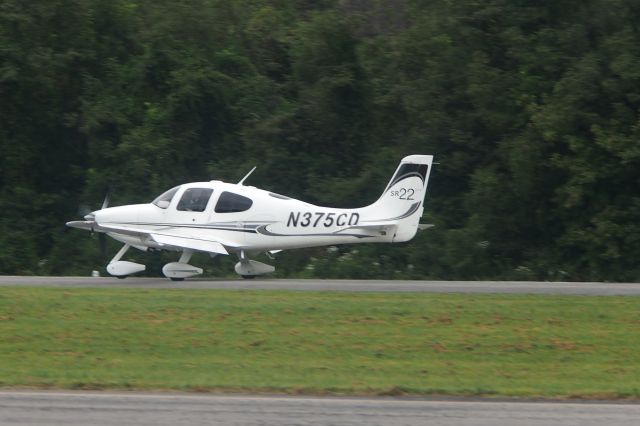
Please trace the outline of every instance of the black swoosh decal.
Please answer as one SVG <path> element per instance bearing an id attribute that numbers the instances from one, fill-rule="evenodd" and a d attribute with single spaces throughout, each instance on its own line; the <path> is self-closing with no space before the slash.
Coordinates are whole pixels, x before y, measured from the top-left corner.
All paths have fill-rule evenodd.
<path id="1" fill-rule="evenodd" d="M 329 236 L 334 237 L 345 236 L 359 238 L 368 238 L 373 237 L 368 235 L 352 234 L 330 233 L 303 234 L 281 234 L 275 233 L 266 229 L 268 225 L 263 225 L 257 228 L 257 233 L 268 236 L 289 237 L 308 237 Z"/>

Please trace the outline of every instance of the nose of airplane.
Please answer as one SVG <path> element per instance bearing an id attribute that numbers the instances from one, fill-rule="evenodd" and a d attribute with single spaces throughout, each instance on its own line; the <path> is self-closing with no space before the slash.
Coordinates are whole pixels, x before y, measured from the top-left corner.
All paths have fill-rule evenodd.
<path id="1" fill-rule="evenodd" d="M 127 206 L 110 207 L 95 211 L 86 216 L 93 216 L 93 220 L 97 223 L 113 223 L 136 222 L 140 216 L 141 210 L 145 205 L 125 205 Z"/>
<path id="2" fill-rule="evenodd" d="M 107 208 L 105 209 L 100 209 L 93 212 L 88 215 L 88 216 L 92 216 L 94 221 L 98 224 L 107 222 L 108 221 L 113 221 L 107 219 L 113 219 L 114 214 L 108 211 L 114 209 L 112 208 Z"/>
<path id="3" fill-rule="evenodd" d="M 117 221 L 119 215 L 117 211 L 112 210 L 122 210 L 122 207 L 116 207 L 114 208 L 109 208 L 97 210 L 91 213 L 90 215 L 93 215 L 93 219 L 96 223 L 105 222 Z"/>

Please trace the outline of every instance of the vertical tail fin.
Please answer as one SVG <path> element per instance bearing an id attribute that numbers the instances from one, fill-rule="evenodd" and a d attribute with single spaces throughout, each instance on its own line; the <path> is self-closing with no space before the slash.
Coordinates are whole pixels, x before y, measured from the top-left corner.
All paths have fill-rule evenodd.
<path id="1" fill-rule="evenodd" d="M 402 159 L 392 178 L 378 200 L 371 205 L 363 209 L 363 215 L 366 211 L 367 217 L 379 220 L 396 221 L 397 229 L 393 238 L 393 242 L 409 241 L 414 236 L 418 229 L 418 225 L 424 209 L 423 205 L 433 161 L 433 155 L 411 155 Z"/>

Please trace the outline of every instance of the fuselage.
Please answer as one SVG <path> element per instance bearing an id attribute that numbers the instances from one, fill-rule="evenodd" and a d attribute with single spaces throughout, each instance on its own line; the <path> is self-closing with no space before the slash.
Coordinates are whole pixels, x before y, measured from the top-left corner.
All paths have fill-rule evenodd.
<path id="1" fill-rule="evenodd" d="M 322 207 L 253 187 L 215 181 L 184 184 L 177 188 L 166 204 L 158 202 L 109 208 L 94 212 L 95 220 L 98 225 L 127 229 L 145 230 L 154 234 L 179 234 L 188 237 L 220 242 L 233 251 L 243 250 L 258 251 L 268 251 L 317 246 L 363 242 L 389 242 L 393 236 L 383 231 L 375 235 L 358 227 L 371 221 L 372 210 L 362 209 L 343 209 Z M 108 232 L 114 238 L 137 247 L 166 248 L 147 237 Z M 194 193 L 199 197 L 193 206 L 187 205 L 190 197 Z"/>

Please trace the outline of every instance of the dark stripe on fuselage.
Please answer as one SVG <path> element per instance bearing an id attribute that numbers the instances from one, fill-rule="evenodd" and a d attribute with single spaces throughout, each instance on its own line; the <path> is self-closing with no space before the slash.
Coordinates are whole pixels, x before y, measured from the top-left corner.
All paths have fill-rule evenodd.
<path id="1" fill-rule="evenodd" d="M 187 224 L 165 223 L 146 223 L 138 222 L 134 223 L 128 222 L 117 222 L 118 224 L 136 226 L 150 226 L 168 228 L 174 227 L 175 228 L 209 229 L 214 230 L 221 230 L 228 231 L 252 233 L 256 233 L 256 228 L 264 223 L 245 226 L 244 227 L 219 225 L 214 226 L 205 224 Z M 109 224 L 104 224 L 107 226 Z"/>
<path id="2" fill-rule="evenodd" d="M 347 237 L 364 238 L 369 238 L 374 237 L 369 235 L 352 234 L 330 233 L 302 234 L 281 234 L 275 233 L 266 229 L 267 225 L 263 225 L 259 227 L 256 230 L 258 234 L 267 236 L 288 237 L 316 237 L 325 236 L 336 237 L 343 236 Z"/>

